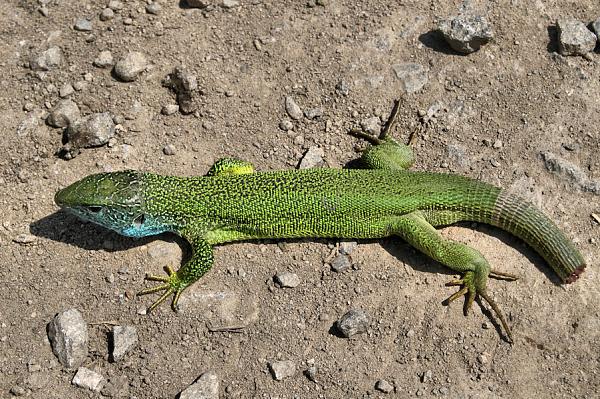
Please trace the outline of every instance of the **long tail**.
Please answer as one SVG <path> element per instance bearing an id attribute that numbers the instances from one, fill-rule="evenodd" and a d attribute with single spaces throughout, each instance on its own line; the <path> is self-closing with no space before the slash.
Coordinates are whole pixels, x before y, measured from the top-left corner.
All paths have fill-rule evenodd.
<path id="1" fill-rule="evenodd" d="M 565 283 L 575 282 L 586 267 L 584 259 L 574 245 L 550 219 L 531 203 L 519 197 L 509 194 L 505 190 L 501 190 L 496 199 L 490 220 L 483 221 L 507 231 L 522 239 L 544 258 Z"/>

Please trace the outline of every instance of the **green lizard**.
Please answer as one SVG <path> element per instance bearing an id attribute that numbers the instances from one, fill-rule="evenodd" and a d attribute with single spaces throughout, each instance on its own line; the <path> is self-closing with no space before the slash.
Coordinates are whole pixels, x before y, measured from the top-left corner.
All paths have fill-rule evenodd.
<path id="1" fill-rule="evenodd" d="M 482 222 L 501 228 L 523 239 L 544 258 L 565 283 L 574 282 L 585 267 L 584 258 L 550 219 L 530 203 L 489 184 L 456 175 L 406 171 L 413 163 L 412 150 L 387 136 L 397 109 L 397 105 L 380 138 L 363 135 L 374 143 L 360 158 L 366 169 L 316 169 L 255 172 L 251 164 L 237 159 L 223 159 L 214 163 L 207 176 L 193 177 L 164 176 L 136 171 L 104 173 L 91 175 L 57 192 L 54 202 L 81 217 L 130 237 L 140 237 L 173 231 L 191 244 L 192 256 L 178 271 L 166 266 L 166 276 L 147 275 L 146 279 L 160 283 L 137 294 L 163 293 L 149 308 L 150 312 L 171 295 L 174 311 L 182 292 L 206 273 L 213 265 L 213 246 L 228 242 L 257 239 L 315 237 L 364 239 L 398 236 L 425 254 L 455 271 L 462 273 L 462 278 L 447 284 L 461 286 L 460 290 L 448 298 L 448 303 L 466 294 L 468 311 L 477 294 L 487 301 L 497 314 L 510 340 L 511 333 L 503 314 L 485 289 L 488 276 L 512 280 L 516 277 L 493 270 L 480 252 L 464 244 L 443 238 L 435 227 L 466 221 Z"/>

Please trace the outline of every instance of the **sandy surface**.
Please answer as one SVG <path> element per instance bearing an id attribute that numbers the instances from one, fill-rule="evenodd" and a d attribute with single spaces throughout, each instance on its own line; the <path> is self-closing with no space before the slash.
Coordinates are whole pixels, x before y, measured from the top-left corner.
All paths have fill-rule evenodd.
<path id="1" fill-rule="evenodd" d="M 497 397 L 594 397 L 600 388 L 600 299 L 597 266 L 600 225 L 589 215 L 600 212 L 600 198 L 546 169 L 539 152 L 548 151 L 578 167 L 589 181 L 600 180 L 600 69 L 598 52 L 587 58 L 557 56 L 553 24 L 559 16 L 573 16 L 587 23 L 599 16 L 596 0 L 468 2 L 467 7 L 487 17 L 494 29 L 495 40 L 467 57 L 453 53 L 433 31 L 438 20 L 459 13 L 461 2 L 327 0 L 324 6 L 292 1 L 242 1 L 235 8 L 186 9 L 175 1 L 161 0 L 158 16 L 145 12 L 145 1 L 126 1 L 109 21 L 98 17 L 109 1 L 49 1 L 43 17 L 35 0 L 0 1 L 0 103 L 1 109 L 0 210 L 0 397 L 17 393 L 36 398 L 84 398 L 104 395 L 119 398 L 173 398 L 207 369 L 217 373 L 221 398 Z M 52 199 L 55 191 L 89 174 L 127 168 L 182 175 L 204 174 L 216 159 L 227 156 L 247 159 L 260 170 L 295 168 L 308 147 L 322 147 L 326 166 L 338 168 L 357 157 L 356 140 L 346 132 L 372 116 L 386 118 L 395 97 L 403 100 L 395 136 L 402 141 L 416 131 L 416 170 L 450 171 L 512 189 L 536 202 L 576 243 L 590 265 L 577 283 L 561 287 L 541 258 L 512 236 L 482 225 L 446 228 L 444 235 L 469 244 L 483 252 L 495 268 L 522 276 L 517 282 L 490 281 L 489 290 L 507 314 L 516 339 L 513 346 L 501 339 L 494 317 L 477 305 L 466 318 L 459 302 L 447 308 L 440 303 L 454 290 L 443 286 L 454 275 L 397 239 L 360 243 L 351 255 L 354 267 L 342 273 L 332 272 L 327 262 L 336 241 L 257 242 L 226 245 L 215 249 L 215 267 L 183 296 L 182 311 L 176 314 L 166 305 L 150 315 L 140 314 L 153 298 L 135 298 L 146 272 L 160 273 L 163 265 L 181 260 L 183 242 L 168 235 L 142 240 L 127 239 L 58 211 Z M 70 97 L 85 115 L 107 111 L 122 125 L 110 146 L 86 149 L 69 162 L 55 155 L 62 145 L 62 130 L 49 127 L 43 120 L 66 83 L 77 87 Z M 103 375 L 107 383 L 101 394 L 71 385 L 74 372 L 59 364 L 48 342 L 46 326 L 57 312 L 76 307 L 89 325 L 89 353 L 83 365 Z M 175 103 L 175 95 L 160 83 L 177 66 L 183 65 L 196 77 L 202 92 L 195 115 L 161 115 L 161 107 Z M 117 81 L 109 69 L 91 64 L 106 49 L 118 60 L 130 51 L 144 52 L 149 64 L 134 82 Z M 114 324 L 137 327 L 139 344 L 119 362 L 109 362 L 109 331 Z M 346 339 L 332 334 L 331 327 L 347 310 L 363 309 L 370 317 L 368 332 Z M 414 93 L 405 93 L 395 67 L 415 62 L 428 70 L 426 86 Z M 63 64 L 45 73 L 31 71 L 28 61 L 54 45 L 62 48 Z M 285 96 L 292 96 L 303 110 L 320 108 L 322 116 L 291 121 L 284 108 Z M 276 382 L 267 365 L 276 360 L 294 361 L 296 375 Z M 283 290 L 273 283 L 273 276 L 282 270 L 298 274 L 300 286 Z M 92 21 L 91 33 L 72 29 L 79 17 Z M 374 389 L 380 379 L 394 386 L 389 395 Z M 314 383 L 302 373 L 313 364 L 317 370 Z M 288 133 L 278 126 L 286 119 L 294 124 Z M 175 155 L 166 156 L 162 150 L 170 143 Z M 234 326 L 236 331 L 213 331 Z"/>

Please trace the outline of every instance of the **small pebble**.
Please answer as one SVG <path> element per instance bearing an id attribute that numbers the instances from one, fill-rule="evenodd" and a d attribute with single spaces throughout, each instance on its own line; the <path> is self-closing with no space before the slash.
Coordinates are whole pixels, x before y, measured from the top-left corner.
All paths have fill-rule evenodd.
<path id="1" fill-rule="evenodd" d="M 84 320 L 80 312 L 76 309 L 70 309 L 57 314 L 48 325 L 48 336 L 51 343 L 52 349 L 61 364 L 67 368 L 75 368 L 81 365 L 87 357 L 88 351 L 88 331 L 87 324 Z"/>
<path id="2" fill-rule="evenodd" d="M 92 31 L 92 22 L 86 19 L 78 19 L 75 24 L 74 27 L 75 30 L 80 31 L 87 32 Z"/>
<path id="3" fill-rule="evenodd" d="M 281 130 L 288 131 L 293 130 L 294 127 L 292 122 L 291 121 L 286 119 L 287 120 L 283 120 L 279 123 L 279 127 Z"/>
<path id="4" fill-rule="evenodd" d="M 281 272 L 276 274 L 274 278 L 275 282 L 283 288 L 293 288 L 297 287 L 300 283 L 300 279 L 296 274 L 289 272 Z"/>
<path id="5" fill-rule="evenodd" d="M 314 382 L 316 382 L 317 367 L 316 366 L 312 366 L 310 367 L 304 371 L 305 376 L 311 381 Z"/>
<path id="6" fill-rule="evenodd" d="M 162 85 L 171 89 L 176 95 L 176 100 L 179 105 L 180 112 L 187 115 L 196 111 L 198 107 L 198 103 L 197 99 L 199 94 L 197 79 L 194 75 L 179 65 L 163 80 Z"/>
<path id="7" fill-rule="evenodd" d="M 369 324 L 368 316 L 365 312 L 359 309 L 352 309 L 342 316 L 336 323 L 336 327 L 341 334 L 345 337 L 348 338 L 357 334 L 366 332 Z"/>
<path id="8" fill-rule="evenodd" d="M 114 72 L 118 79 L 122 81 L 127 82 L 135 81 L 142 72 L 146 69 L 147 65 L 147 61 L 145 55 L 140 52 L 129 52 L 128 54 L 117 62 L 114 67 Z"/>
<path id="9" fill-rule="evenodd" d="M 179 399 L 219 399 L 219 377 L 213 370 L 205 372 L 199 377 L 187 388 L 176 397 Z"/>
<path id="10" fill-rule="evenodd" d="M 49 13 L 49 9 L 47 7 L 43 6 L 43 7 L 38 8 L 38 11 L 42 16 L 47 17 L 48 17 Z"/>
<path id="11" fill-rule="evenodd" d="M 343 241 L 339 243 L 339 252 L 342 254 L 346 255 L 350 255 L 357 247 L 358 243 L 355 241 Z"/>
<path id="12" fill-rule="evenodd" d="M 599 18 L 595 20 L 592 24 L 592 28 L 598 38 L 599 42 L 600 40 L 600 16 Z"/>
<path id="13" fill-rule="evenodd" d="M 403 64 L 397 64 L 392 66 L 396 76 L 402 83 L 404 91 L 409 94 L 415 93 L 425 86 L 428 82 L 428 69 L 420 64 L 416 63 L 405 63 Z"/>
<path id="14" fill-rule="evenodd" d="M 388 381 L 384 380 L 378 380 L 375 385 L 375 389 L 387 394 L 393 392 L 394 388 Z"/>
<path id="15" fill-rule="evenodd" d="M 75 148 L 84 148 L 101 146 L 107 143 L 109 139 L 113 137 L 115 133 L 115 126 L 110 113 L 94 113 L 70 123 L 66 133 L 69 143 Z"/>
<path id="16" fill-rule="evenodd" d="M 104 384 L 104 377 L 98 373 L 84 367 L 79 367 L 75 375 L 72 380 L 72 384 L 82 388 L 86 388 L 95 392 L 99 392 L 102 388 Z"/>
<path id="17" fill-rule="evenodd" d="M 80 118 L 80 111 L 76 103 L 69 99 L 65 99 L 59 101 L 52 109 L 46 119 L 47 124 L 53 127 L 57 128 L 61 128 L 66 127 Z"/>
<path id="18" fill-rule="evenodd" d="M 99 16 L 100 20 L 102 21 L 106 21 L 110 20 L 114 18 L 114 11 L 110 8 L 106 8 L 102 10 Z"/>
<path id="19" fill-rule="evenodd" d="M 595 47 L 598 39 L 596 35 L 589 30 L 584 23 L 572 18 L 560 18 L 557 22 L 559 53 L 564 56 L 575 55 L 581 55 L 583 56 L 592 51 Z"/>
<path id="20" fill-rule="evenodd" d="M 300 162 L 299 169 L 303 169 L 312 168 L 320 166 L 323 162 L 324 151 L 321 147 L 311 146 L 307 151 Z"/>
<path id="21" fill-rule="evenodd" d="M 137 329 L 132 326 L 114 326 L 112 330 L 112 347 L 111 360 L 114 362 L 118 362 L 129 352 L 136 346 L 138 342 L 138 338 Z"/>
<path id="22" fill-rule="evenodd" d="M 375 116 L 369 118 L 363 119 L 360 123 L 363 130 L 367 133 L 374 136 L 378 136 L 380 134 L 381 130 L 381 125 L 380 118 Z"/>
<path id="23" fill-rule="evenodd" d="M 312 108 L 305 110 L 304 114 L 308 119 L 313 120 L 318 118 L 322 116 L 323 115 L 323 111 L 322 109 L 317 107 L 318 108 Z"/>
<path id="24" fill-rule="evenodd" d="M 36 71 L 48 71 L 57 67 L 61 65 L 63 60 L 62 50 L 58 46 L 54 46 L 43 52 L 37 57 L 31 60 L 29 65 L 31 70 Z"/>
<path id="25" fill-rule="evenodd" d="M 421 382 L 423 383 L 427 383 L 431 382 L 433 374 L 431 370 L 428 370 L 424 372 L 421 377 Z"/>
<path id="26" fill-rule="evenodd" d="M 65 98 L 68 97 L 74 93 L 74 89 L 72 85 L 68 83 L 66 83 L 61 87 L 59 91 L 59 95 L 61 98 Z"/>
<path id="27" fill-rule="evenodd" d="M 461 14 L 448 20 L 442 20 L 438 26 L 438 29 L 452 49 L 463 54 L 468 54 L 479 50 L 481 46 L 489 42 L 493 37 L 493 33 L 490 25 L 485 17 L 478 15 Z"/>
<path id="28" fill-rule="evenodd" d="M 101 68 L 107 68 L 112 66 L 114 62 L 113 57 L 111 52 L 107 50 L 103 51 L 101 51 L 98 56 L 94 59 L 93 64 L 95 66 Z"/>
<path id="29" fill-rule="evenodd" d="M 291 377 L 296 374 L 296 364 L 292 361 L 287 360 L 285 361 L 277 361 L 269 363 L 269 368 L 274 379 L 278 381 Z"/>
<path id="30" fill-rule="evenodd" d="M 285 107 L 286 111 L 291 118 L 295 120 L 298 120 L 302 118 L 303 114 L 301 109 L 295 101 L 292 96 L 287 96 L 285 99 Z"/>
<path id="31" fill-rule="evenodd" d="M 122 2 L 118 0 L 111 0 L 108 4 L 108 8 L 112 9 L 113 11 L 117 11 L 122 10 L 124 6 Z"/>
<path id="32" fill-rule="evenodd" d="M 172 115 L 179 111 L 179 105 L 175 104 L 167 104 L 162 107 L 161 112 L 162 114 L 167 116 Z"/>
<path id="33" fill-rule="evenodd" d="M 239 6 L 240 2 L 239 0 L 223 0 L 222 3 L 223 8 L 230 9 Z"/>
<path id="34" fill-rule="evenodd" d="M 348 95 L 350 91 L 350 87 L 349 83 L 344 80 L 340 80 L 336 85 L 335 88 L 338 93 L 344 96 L 346 96 Z"/>
<path id="35" fill-rule="evenodd" d="M 331 269 L 336 272 L 342 272 L 349 269 L 352 265 L 349 257 L 350 256 L 339 253 L 334 259 L 331 263 Z"/>
<path id="36" fill-rule="evenodd" d="M 188 7 L 193 8 L 205 8 L 207 7 L 212 3 L 208 0 L 185 0 L 187 4 Z"/>
<path id="37" fill-rule="evenodd" d="M 176 150 L 175 146 L 171 144 L 167 144 L 167 145 L 163 147 L 163 153 L 168 156 L 172 156 L 176 154 Z"/>
<path id="38" fill-rule="evenodd" d="M 500 139 L 496 139 L 493 144 L 493 148 L 498 149 L 502 148 L 503 146 L 503 144 L 501 140 Z"/>
<path id="39" fill-rule="evenodd" d="M 158 15 L 162 9 L 161 5 L 155 2 L 153 2 L 145 6 L 147 7 L 145 8 L 147 13 L 155 15 Z"/>

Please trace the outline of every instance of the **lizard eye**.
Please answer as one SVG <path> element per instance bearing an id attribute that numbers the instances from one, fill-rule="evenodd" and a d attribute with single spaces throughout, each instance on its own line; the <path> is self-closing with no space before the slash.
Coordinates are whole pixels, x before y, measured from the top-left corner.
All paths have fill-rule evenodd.
<path id="1" fill-rule="evenodd" d="M 90 212 L 95 213 L 101 212 L 102 208 L 101 206 L 88 206 L 87 208 Z"/>
<path id="2" fill-rule="evenodd" d="M 133 220 L 133 224 L 138 227 L 140 227 L 145 221 L 145 216 L 146 215 L 142 214 L 138 216 Z"/>

